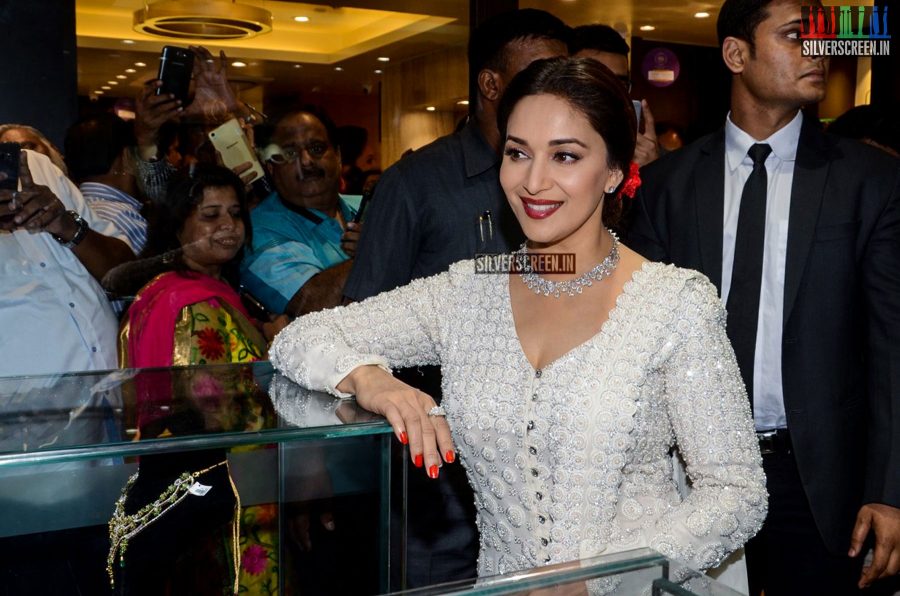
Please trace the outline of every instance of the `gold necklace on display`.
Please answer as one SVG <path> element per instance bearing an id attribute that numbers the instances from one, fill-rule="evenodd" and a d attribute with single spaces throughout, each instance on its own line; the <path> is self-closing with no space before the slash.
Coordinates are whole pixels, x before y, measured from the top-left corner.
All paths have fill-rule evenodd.
<path id="1" fill-rule="evenodd" d="M 214 469 L 224 465 L 228 470 L 228 476 L 236 501 L 232 525 L 232 560 L 234 571 L 234 593 L 238 594 L 240 563 L 239 537 L 240 527 L 240 497 L 230 473 L 227 460 L 195 472 L 184 472 L 171 484 L 163 492 L 156 500 L 144 506 L 132 515 L 126 515 L 124 508 L 128 492 L 138 479 L 139 471 L 132 475 L 123 487 L 121 496 L 116 502 L 113 515 L 109 522 L 110 550 L 107 559 L 107 570 L 110 580 L 110 585 L 114 590 L 114 563 L 118 555 L 120 568 L 125 567 L 125 554 L 130 540 L 157 520 L 183 500 L 189 494 L 204 496 L 210 488 L 197 482 L 198 477 Z"/>

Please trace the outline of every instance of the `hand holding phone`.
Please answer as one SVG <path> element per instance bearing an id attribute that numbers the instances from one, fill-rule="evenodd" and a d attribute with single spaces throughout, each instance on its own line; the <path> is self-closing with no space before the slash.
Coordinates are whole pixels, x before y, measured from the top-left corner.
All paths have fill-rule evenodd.
<path id="1" fill-rule="evenodd" d="M 353 218 L 352 223 L 359 223 L 361 222 L 366 208 L 374 192 L 375 185 L 373 183 L 363 194 L 359 206 Z"/>
<path id="2" fill-rule="evenodd" d="M 156 95 L 173 94 L 177 100 L 181 101 L 182 106 L 187 106 L 191 79 L 193 71 L 194 54 L 191 50 L 174 46 L 165 46 L 161 53 L 158 78 L 163 84 L 156 89 Z"/>
<path id="3" fill-rule="evenodd" d="M 24 229 L 31 233 L 46 232 L 69 239 L 73 235 L 84 234 L 77 219 L 59 217 L 67 211 L 65 206 L 49 187 L 34 183 L 30 172 L 27 152 L 17 149 L 18 144 L 16 148 L 0 149 L 0 154 L 5 154 L 3 158 L 4 181 L 10 188 L 0 189 L 0 228 L 8 230 Z M 14 156 L 18 158 L 17 173 L 19 191 L 11 183 L 12 177 L 10 173 L 15 167 L 10 160 Z"/>
<path id="4" fill-rule="evenodd" d="M 242 171 L 241 177 L 245 184 L 251 183 L 265 176 L 265 173 L 240 125 L 236 119 L 232 118 L 209 133 L 209 138 L 222 159 L 223 164 L 231 170 L 248 163 L 252 165 Z"/>
<path id="5" fill-rule="evenodd" d="M 633 107 L 636 117 L 636 130 L 640 131 L 641 124 L 642 108 L 642 102 L 639 100 L 632 100 Z"/>
<path id="6" fill-rule="evenodd" d="M 632 160 L 640 166 L 643 166 L 655 160 L 659 157 L 659 149 L 655 129 L 655 121 L 649 105 L 644 101 L 639 102 L 635 102 L 635 109 L 639 115 L 635 151 Z M 643 122 L 643 127 L 640 126 L 642 120 Z"/>

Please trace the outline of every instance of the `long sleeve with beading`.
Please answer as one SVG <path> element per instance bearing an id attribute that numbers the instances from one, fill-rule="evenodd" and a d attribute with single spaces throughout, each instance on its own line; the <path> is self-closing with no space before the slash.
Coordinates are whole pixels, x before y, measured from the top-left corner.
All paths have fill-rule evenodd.
<path id="1" fill-rule="evenodd" d="M 388 368 L 440 364 L 443 337 L 441 312 L 452 299 L 457 280 L 463 273 L 457 265 L 451 272 L 412 282 L 408 285 L 347 306 L 315 313 L 297 319 L 278 334 L 270 350 L 270 358 L 274 366 L 294 381 L 310 389 L 324 391 L 340 397 L 348 396 L 336 390 L 336 385 L 355 368 L 362 365 L 373 364 Z"/>
<path id="2" fill-rule="evenodd" d="M 648 546 L 699 569 L 712 566 L 755 534 L 767 512 L 765 482 L 746 394 L 724 327 L 724 312 L 714 287 L 701 273 L 647 262 L 624 287 L 600 332 L 541 369 L 535 370 L 522 352 L 509 299 L 509 276 L 475 275 L 471 262 L 461 262 L 442 274 L 346 307 L 302 317 L 280 333 L 270 353 L 275 366 L 304 386 L 340 395 L 334 387 L 355 367 L 367 363 L 388 367 L 442 364 L 443 404 L 461 462 L 475 491 L 481 547 L 477 572 L 482 576 Z M 684 499 L 673 483 L 670 449 L 677 443 L 694 486 Z"/>
<path id="3" fill-rule="evenodd" d="M 671 344 L 662 349 L 663 362 L 660 368 L 663 403 L 691 482 L 690 494 L 681 502 L 665 511 L 657 518 L 642 516 L 640 520 L 645 541 L 651 548 L 700 570 L 714 566 L 756 533 L 764 520 L 767 509 L 767 492 L 747 396 L 725 329 L 725 314 L 714 287 L 703 277 L 688 278 L 679 294 Z M 640 464 L 626 466 L 623 493 L 628 494 L 632 476 L 641 474 Z M 623 500 L 625 511 L 641 499 Z"/>

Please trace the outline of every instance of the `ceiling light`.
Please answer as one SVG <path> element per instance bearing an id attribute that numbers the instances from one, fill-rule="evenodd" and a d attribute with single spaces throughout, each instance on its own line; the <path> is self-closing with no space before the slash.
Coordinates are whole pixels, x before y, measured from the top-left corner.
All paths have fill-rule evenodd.
<path id="1" fill-rule="evenodd" d="M 124 39 L 123 38 L 122 43 L 128 45 L 132 45 L 136 43 L 134 40 L 128 39 Z"/>
<path id="2" fill-rule="evenodd" d="M 131 74 L 131 73 L 135 73 L 137 72 L 136 69 L 132 68 L 128 68 L 123 72 Z"/>
<path id="3" fill-rule="evenodd" d="M 110 90 L 113 88 L 105 84 L 105 86 L 102 86 L 101 89 L 106 90 Z"/>
<path id="4" fill-rule="evenodd" d="M 135 31 L 159 37 L 179 39 L 198 39 L 214 41 L 251 38 L 257 35 L 272 32 L 272 16 L 269 10 L 229 0 L 162 0 L 152 3 L 144 3 L 144 7 L 133 13 L 133 27 Z"/>
<path id="5" fill-rule="evenodd" d="M 145 67 L 147 66 L 146 63 L 142 62 L 136 62 L 135 61 L 134 66 L 139 67 Z"/>
<path id="6" fill-rule="evenodd" d="M 710 13 L 703 11 L 694 14 L 695 19 L 696 18 L 708 18 L 710 15 Z"/>
<path id="7" fill-rule="evenodd" d="M 469 105 L 469 100 L 461 100 L 456 102 L 458 104 L 456 105 L 461 105 L 465 106 Z"/>
<path id="8" fill-rule="evenodd" d="M 119 83 L 120 82 L 113 80 L 109 80 L 111 81 L 107 81 L 107 84 L 112 85 L 118 85 Z"/>
<path id="9" fill-rule="evenodd" d="M 642 31 L 653 31 L 655 30 L 655 26 L 649 25 L 644 25 L 640 27 L 641 32 Z"/>
<path id="10" fill-rule="evenodd" d="M 95 89 L 94 94 L 101 95 L 105 94 L 104 93 L 104 91 L 100 90 L 96 90 Z"/>
<path id="11" fill-rule="evenodd" d="M 343 71 L 343 68 L 339 66 L 336 66 L 334 69 L 334 70 L 339 72 Z"/>
<path id="12" fill-rule="evenodd" d="M 385 56 L 382 56 L 377 58 L 377 60 L 381 62 L 389 62 L 390 60 L 390 58 Z"/>
<path id="13" fill-rule="evenodd" d="M 116 78 L 122 80 L 126 79 L 127 77 L 124 75 L 116 75 Z"/>
<path id="14" fill-rule="evenodd" d="M 310 20 L 308 16 L 295 16 L 293 21 L 300 22 L 307 22 Z"/>
<path id="15" fill-rule="evenodd" d="M 426 111 L 432 112 L 436 111 L 436 107 L 434 106 L 428 106 L 424 109 L 426 109 Z"/>
<path id="16" fill-rule="evenodd" d="M 295 64 L 292 66 L 296 69 L 298 69 L 302 68 L 302 66 L 301 64 Z"/>
<path id="17" fill-rule="evenodd" d="M 247 66 L 247 64 L 241 61 L 235 61 L 231 63 L 231 66 L 238 68 L 242 68 Z"/>
<path id="18" fill-rule="evenodd" d="M 375 69 L 374 72 L 376 74 L 382 74 L 383 72 L 383 70 L 379 69 Z"/>

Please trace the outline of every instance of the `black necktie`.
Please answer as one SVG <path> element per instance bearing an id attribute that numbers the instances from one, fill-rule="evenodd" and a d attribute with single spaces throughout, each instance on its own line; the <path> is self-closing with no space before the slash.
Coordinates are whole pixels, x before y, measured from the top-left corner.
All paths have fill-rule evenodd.
<path id="1" fill-rule="evenodd" d="M 739 367 L 752 405 L 753 402 L 753 371 L 762 275 L 767 189 L 767 175 L 765 161 L 772 148 L 766 144 L 755 144 L 747 151 L 753 162 L 753 169 L 744 186 L 740 203 L 731 282 L 727 304 L 727 333 L 733 345 Z"/>

